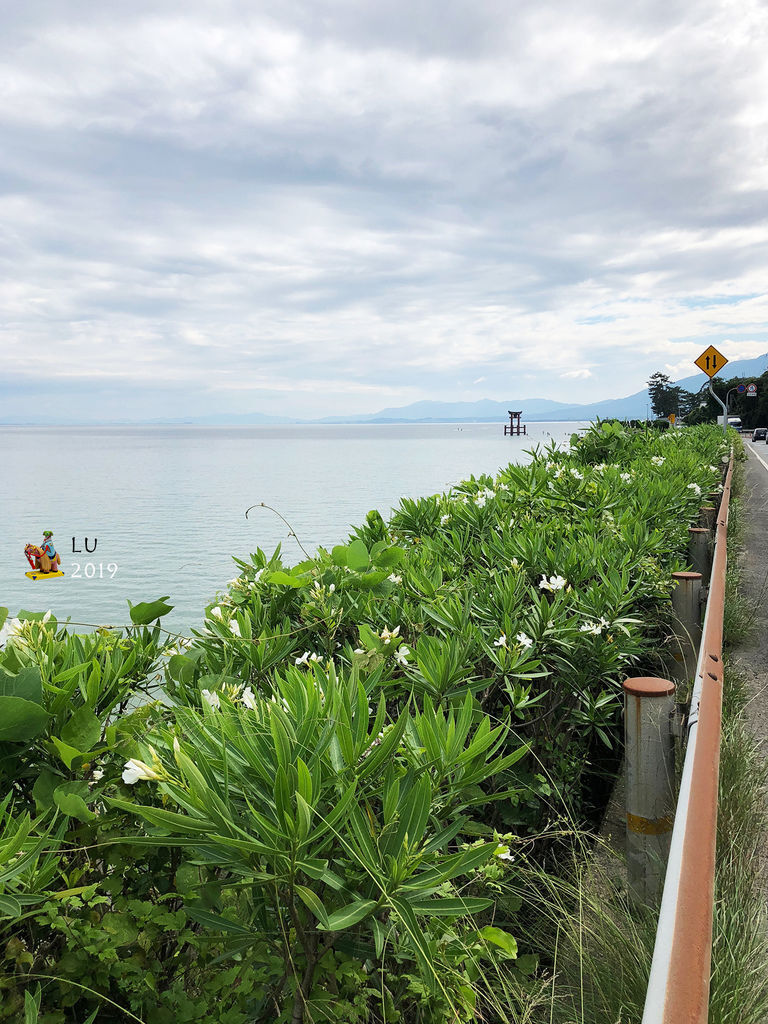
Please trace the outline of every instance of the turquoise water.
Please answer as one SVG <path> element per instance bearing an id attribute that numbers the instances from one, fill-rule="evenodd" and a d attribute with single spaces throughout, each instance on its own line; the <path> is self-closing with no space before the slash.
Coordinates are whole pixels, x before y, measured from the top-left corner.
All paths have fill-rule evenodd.
<path id="1" fill-rule="evenodd" d="M 493 473 L 509 462 L 528 462 L 527 448 L 569 437 L 577 423 L 529 424 L 529 437 L 504 437 L 501 424 L 434 424 L 249 427 L 0 427 L 4 463 L 0 547 L 0 604 L 12 610 L 52 610 L 58 619 L 80 624 L 116 624 L 128 621 L 126 598 L 136 602 L 168 595 L 175 611 L 163 620 L 168 627 L 185 631 L 201 622 L 203 608 L 236 572 L 231 555 L 246 556 L 258 547 L 270 553 L 281 542 L 287 562 L 295 563 L 303 557 L 295 538 L 275 513 L 257 507 L 245 518 L 246 507 L 262 502 L 274 507 L 289 523 L 308 552 L 342 542 L 372 507 L 386 515 L 402 496 L 413 497 L 442 491 L 472 474 Z M 25 577 L 24 543 L 41 543 L 43 529 L 52 529 L 65 577 L 34 582 Z"/>

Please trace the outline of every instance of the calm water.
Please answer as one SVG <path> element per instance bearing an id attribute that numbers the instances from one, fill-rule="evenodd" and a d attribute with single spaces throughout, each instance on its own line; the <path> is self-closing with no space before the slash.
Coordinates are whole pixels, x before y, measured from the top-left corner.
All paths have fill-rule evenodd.
<path id="1" fill-rule="evenodd" d="M 52 609 L 57 618 L 83 624 L 128 622 L 126 598 L 136 602 L 168 595 L 176 610 L 162 621 L 169 627 L 184 630 L 201 622 L 203 607 L 237 573 L 230 556 L 245 557 L 259 546 L 269 553 L 281 542 L 286 560 L 293 565 L 303 556 L 285 524 L 272 512 L 259 508 L 244 516 L 247 507 L 262 501 L 281 512 L 309 552 L 341 542 L 372 507 L 386 515 L 402 496 L 420 496 L 444 490 L 472 474 L 493 473 L 509 462 L 528 462 L 525 450 L 539 443 L 567 439 L 578 424 L 542 423 L 529 425 L 529 437 L 503 437 L 501 424 L 357 425 L 262 427 L 116 427 L 94 428 L 0 427 L 3 461 L 3 489 L 0 493 L 0 604 L 12 611 Z M 26 578 L 25 542 L 41 543 L 43 529 L 52 529 L 65 577 L 35 582 Z M 118 566 L 113 577 L 106 566 Z"/>

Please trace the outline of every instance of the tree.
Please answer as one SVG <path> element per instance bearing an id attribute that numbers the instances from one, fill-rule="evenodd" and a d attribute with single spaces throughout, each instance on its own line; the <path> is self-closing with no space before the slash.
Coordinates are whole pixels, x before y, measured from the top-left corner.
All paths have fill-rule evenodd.
<path id="1" fill-rule="evenodd" d="M 671 414 L 684 415 L 691 409 L 695 401 L 695 396 L 674 384 L 669 377 L 657 371 L 649 379 L 647 385 L 653 411 L 656 416 L 667 417 Z"/>

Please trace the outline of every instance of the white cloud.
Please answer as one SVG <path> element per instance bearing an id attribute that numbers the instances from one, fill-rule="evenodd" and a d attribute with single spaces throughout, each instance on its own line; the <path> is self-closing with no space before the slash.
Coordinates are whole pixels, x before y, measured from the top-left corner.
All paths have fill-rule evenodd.
<path id="1" fill-rule="evenodd" d="M 653 370 L 672 365 L 683 377 L 710 340 L 734 359 L 768 350 L 768 299 L 764 290 L 768 186 L 763 159 L 768 12 L 758 0 L 633 5 L 504 3 L 382 6 L 292 0 L 274 10 L 251 4 L 139 0 L 128 9 L 36 1 L 6 16 L 0 51 L 3 147 L 0 156 L 2 366 L 16 380 L 35 376 L 59 394 L 91 381 L 94 401 L 111 386 L 154 388 L 161 415 L 163 387 L 181 389 L 193 403 L 303 413 L 352 412 L 419 399 L 464 397 L 456 379 L 486 384 L 502 399 L 530 377 L 530 393 L 571 399 L 575 380 L 585 401 L 639 390 Z"/>

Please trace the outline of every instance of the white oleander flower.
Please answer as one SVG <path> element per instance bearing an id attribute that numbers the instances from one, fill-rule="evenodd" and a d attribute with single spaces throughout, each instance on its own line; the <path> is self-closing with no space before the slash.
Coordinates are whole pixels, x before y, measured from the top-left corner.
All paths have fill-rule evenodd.
<path id="1" fill-rule="evenodd" d="M 45 613 L 42 619 L 42 623 L 46 623 L 51 619 L 52 613 L 50 609 L 45 612 Z"/>
<path id="2" fill-rule="evenodd" d="M 520 564 L 519 560 L 515 557 L 513 557 L 510 563 L 511 567 L 515 569 L 519 568 Z"/>
<path id="3" fill-rule="evenodd" d="M 158 780 L 162 777 L 143 761 L 136 759 L 130 759 L 125 763 L 122 775 L 123 782 L 128 785 L 132 785 L 141 780 L 151 781 Z"/>
<path id="4" fill-rule="evenodd" d="M 620 478 L 624 483 L 629 482 L 633 479 L 631 473 L 627 472 L 626 473 L 622 473 L 620 474 Z"/>
<path id="5" fill-rule="evenodd" d="M 408 657 L 411 653 L 408 647 L 404 644 L 394 653 L 395 660 L 400 666 L 408 666 Z"/>
<path id="6" fill-rule="evenodd" d="M 388 580 L 394 584 L 398 584 L 402 583 L 402 576 L 393 573 L 388 576 Z"/>
<path id="7" fill-rule="evenodd" d="M 308 664 L 311 652 L 306 651 L 300 656 L 295 659 L 295 665 L 298 666 L 304 664 Z"/>
<path id="8" fill-rule="evenodd" d="M 92 777 L 94 781 L 100 781 L 103 777 L 104 771 L 100 769 L 97 769 L 92 772 Z"/>
<path id="9" fill-rule="evenodd" d="M 492 643 L 496 647 L 500 647 L 507 648 L 507 638 L 505 634 L 501 632 L 500 636 Z"/>
<path id="10" fill-rule="evenodd" d="M 441 526 L 445 526 L 450 520 L 450 516 L 449 514 L 445 514 L 441 516 L 440 523 Z"/>
<path id="11" fill-rule="evenodd" d="M 217 605 L 212 608 L 210 612 L 211 616 L 221 621 L 223 620 L 223 616 L 222 607 Z"/>
<path id="12" fill-rule="evenodd" d="M 330 594 L 334 593 L 336 588 L 334 583 L 330 583 L 328 590 Z"/>
<path id="13" fill-rule="evenodd" d="M 516 640 L 519 645 L 524 648 L 530 648 L 533 644 L 533 640 L 525 632 L 521 632 L 516 635 Z"/>
<path id="14" fill-rule="evenodd" d="M 355 654 L 364 654 L 367 652 L 363 649 L 361 648 L 357 648 L 352 652 Z"/>
<path id="15" fill-rule="evenodd" d="M 238 637 L 242 637 L 239 624 L 236 620 L 232 620 L 229 627 L 232 634 Z"/>
<path id="16" fill-rule="evenodd" d="M 661 456 L 653 456 L 650 460 L 653 465 L 660 466 L 665 462 L 665 458 Z"/>
<path id="17" fill-rule="evenodd" d="M 210 691 L 206 689 L 201 689 L 201 695 L 203 699 L 212 709 L 216 710 L 220 709 L 220 699 L 219 694 L 215 691 Z"/>
<path id="18" fill-rule="evenodd" d="M 695 483 L 690 483 L 686 488 L 692 490 L 697 497 L 701 496 L 702 490 L 700 486 Z"/>
<path id="19" fill-rule="evenodd" d="M 514 856 L 511 854 L 509 846 L 500 844 L 494 853 L 494 856 L 501 860 L 510 861 L 514 861 Z"/>
<path id="20" fill-rule="evenodd" d="M 389 645 L 392 639 L 395 639 L 399 634 L 400 630 L 400 626 L 396 626 L 391 632 L 386 626 L 380 634 L 380 638 L 383 640 L 385 645 Z"/>
<path id="21" fill-rule="evenodd" d="M 250 686 L 248 686 L 243 691 L 241 697 L 242 703 L 249 709 L 256 710 L 258 705 L 254 694 Z"/>
<path id="22" fill-rule="evenodd" d="M 565 588 L 567 584 L 567 580 L 563 577 L 559 575 L 553 575 L 548 578 L 544 574 L 539 584 L 540 589 L 552 592 Z"/>

